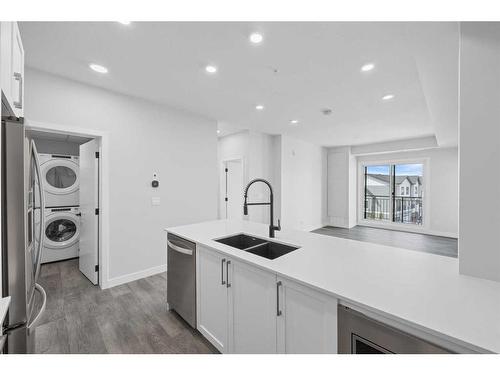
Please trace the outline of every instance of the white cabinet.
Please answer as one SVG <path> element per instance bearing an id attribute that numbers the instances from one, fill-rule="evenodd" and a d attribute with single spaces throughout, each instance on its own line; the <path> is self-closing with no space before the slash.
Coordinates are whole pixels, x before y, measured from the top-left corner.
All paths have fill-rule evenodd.
<path id="1" fill-rule="evenodd" d="M 230 347 L 232 353 L 247 354 L 255 353 L 262 354 L 276 353 L 277 348 L 276 335 L 277 290 L 276 275 L 245 263 L 232 259 L 229 268 L 229 319 Z"/>
<path id="2" fill-rule="evenodd" d="M 7 100 L 14 115 L 18 117 L 23 117 L 24 113 L 24 50 L 19 29 L 16 22 L 1 22 L 0 39 L 0 72 L 1 86 L 3 95 Z"/>
<path id="3" fill-rule="evenodd" d="M 225 353 L 337 353 L 337 303 L 336 299 L 284 278 L 278 277 L 273 273 L 224 255 L 203 246 L 197 246 L 197 328 L 218 350 Z"/>
<path id="4" fill-rule="evenodd" d="M 258 268 L 230 258 L 207 248 L 198 245 L 197 262 L 197 328 L 221 353 L 276 353 L 276 278 L 275 274 L 264 271 Z"/>
<path id="5" fill-rule="evenodd" d="M 197 328 L 220 352 L 224 353 L 228 352 L 227 337 L 228 339 L 228 295 L 226 282 L 227 276 L 227 258 L 217 252 L 198 246 L 197 248 Z"/>
<path id="6" fill-rule="evenodd" d="M 281 313 L 278 319 L 277 327 L 278 337 L 278 353 L 307 353 L 317 354 L 326 353 L 337 353 L 337 300 L 330 296 L 323 294 L 292 281 L 282 278 L 278 278 L 279 291 L 279 309 Z"/>

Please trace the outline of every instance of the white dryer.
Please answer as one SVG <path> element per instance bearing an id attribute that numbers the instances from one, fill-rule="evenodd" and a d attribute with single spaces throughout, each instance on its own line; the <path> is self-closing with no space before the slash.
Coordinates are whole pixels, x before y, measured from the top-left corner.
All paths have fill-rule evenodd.
<path id="1" fill-rule="evenodd" d="M 42 263 L 57 261 L 71 258 L 78 257 L 79 253 L 80 220 L 79 209 L 75 207 L 59 207 L 57 208 L 47 208 L 45 211 L 44 246 L 42 253 Z"/>
<path id="2" fill-rule="evenodd" d="M 39 154 L 42 178 L 44 182 L 45 202 L 46 207 L 76 206 L 79 205 L 79 160 L 78 156 L 50 154 Z"/>

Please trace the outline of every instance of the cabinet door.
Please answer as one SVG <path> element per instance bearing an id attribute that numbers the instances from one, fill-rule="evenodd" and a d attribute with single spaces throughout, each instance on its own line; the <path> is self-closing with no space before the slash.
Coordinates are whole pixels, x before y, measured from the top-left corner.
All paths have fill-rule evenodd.
<path id="1" fill-rule="evenodd" d="M 249 354 L 254 353 L 276 353 L 277 349 L 276 334 L 277 312 L 277 292 L 276 275 L 257 268 L 242 262 L 231 260 L 229 275 L 229 319 L 230 345 L 231 353 Z"/>
<path id="2" fill-rule="evenodd" d="M 219 351 L 223 353 L 227 352 L 228 322 L 228 293 L 226 285 L 227 276 L 226 271 L 227 258 L 216 252 L 198 245 L 197 250 L 197 328 Z"/>
<path id="3" fill-rule="evenodd" d="M 15 21 L 12 28 L 12 61 L 11 84 L 11 91 L 12 103 L 15 115 L 18 117 L 23 117 L 24 111 L 24 51 L 20 33 L 17 23 Z"/>
<path id="4" fill-rule="evenodd" d="M 281 283 L 279 290 L 279 308 L 282 312 L 278 319 L 278 353 L 293 353 L 297 354 L 308 353 L 314 354 L 329 353 L 337 353 L 337 300 L 331 297 L 289 280 L 279 278 L 277 283 Z"/>
<path id="5" fill-rule="evenodd" d="M 13 108 L 11 90 L 12 84 L 11 80 L 12 64 L 12 38 L 13 22 L 0 22 L 0 73 L 1 87 L 3 94 L 6 98 L 12 108 Z"/>

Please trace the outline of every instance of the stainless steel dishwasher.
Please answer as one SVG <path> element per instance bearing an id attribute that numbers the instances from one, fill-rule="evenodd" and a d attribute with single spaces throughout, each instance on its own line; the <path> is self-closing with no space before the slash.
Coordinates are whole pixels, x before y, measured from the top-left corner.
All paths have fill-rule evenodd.
<path id="1" fill-rule="evenodd" d="M 196 244 L 179 237 L 172 234 L 168 233 L 167 238 L 167 298 L 168 308 L 175 311 L 190 325 L 196 329 Z"/>

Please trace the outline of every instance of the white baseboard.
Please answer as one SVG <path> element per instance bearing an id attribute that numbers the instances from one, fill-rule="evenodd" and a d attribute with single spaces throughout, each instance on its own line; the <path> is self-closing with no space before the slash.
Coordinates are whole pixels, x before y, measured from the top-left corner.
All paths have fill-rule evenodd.
<path id="1" fill-rule="evenodd" d="M 154 267 L 144 270 L 125 275 L 117 277 L 110 279 L 103 285 L 102 289 L 106 289 L 133 281 L 165 272 L 167 267 L 166 264 L 164 265 Z"/>

